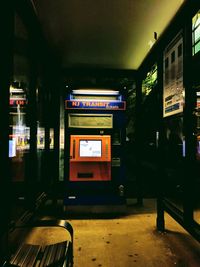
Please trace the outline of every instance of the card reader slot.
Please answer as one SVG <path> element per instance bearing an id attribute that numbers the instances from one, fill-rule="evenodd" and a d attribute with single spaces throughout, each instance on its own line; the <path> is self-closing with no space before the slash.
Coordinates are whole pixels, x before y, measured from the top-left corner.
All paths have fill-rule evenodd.
<path id="1" fill-rule="evenodd" d="M 89 172 L 85 173 L 79 172 L 77 174 L 77 178 L 93 178 L 93 173 Z"/>

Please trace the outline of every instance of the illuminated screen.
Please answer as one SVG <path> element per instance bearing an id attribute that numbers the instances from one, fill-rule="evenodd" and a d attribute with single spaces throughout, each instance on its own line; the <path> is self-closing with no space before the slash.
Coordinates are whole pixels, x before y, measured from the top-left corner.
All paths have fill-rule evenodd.
<path id="1" fill-rule="evenodd" d="M 9 157 L 15 157 L 16 155 L 16 143 L 15 139 L 11 139 L 13 140 L 9 140 Z"/>
<path id="2" fill-rule="evenodd" d="M 102 152 L 101 151 L 101 140 L 80 140 L 80 157 L 101 157 Z"/>

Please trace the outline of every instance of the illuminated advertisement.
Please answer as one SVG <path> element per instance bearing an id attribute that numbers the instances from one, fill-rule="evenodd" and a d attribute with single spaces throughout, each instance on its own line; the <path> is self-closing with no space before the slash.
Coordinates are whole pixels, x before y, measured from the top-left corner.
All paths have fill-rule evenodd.
<path id="1" fill-rule="evenodd" d="M 16 157 L 16 139 L 14 138 L 10 140 L 9 141 L 9 156 L 10 158 L 15 157 Z"/>
<path id="2" fill-rule="evenodd" d="M 24 98 L 10 98 L 9 102 L 10 106 L 17 107 L 18 105 L 23 106 L 25 106 L 27 104 L 27 100 Z"/>
<path id="3" fill-rule="evenodd" d="M 183 39 L 181 34 L 179 34 L 168 46 L 165 50 L 164 53 L 164 62 L 163 85 L 163 117 L 165 117 L 183 112 L 184 99 L 183 76 Z"/>
<path id="4" fill-rule="evenodd" d="M 10 148 L 13 147 L 12 152 L 15 146 L 16 148 L 16 150 L 26 150 L 30 148 L 30 128 L 23 125 L 17 125 L 12 127 L 12 134 L 10 136 Z M 10 153 L 13 155 L 13 152 Z"/>
<path id="5" fill-rule="evenodd" d="M 54 129 L 52 128 L 50 128 L 50 141 L 49 139 L 50 143 L 50 149 L 53 149 L 54 147 Z"/>
<path id="6" fill-rule="evenodd" d="M 44 149 L 45 147 L 45 129 L 41 127 L 38 127 L 37 130 L 37 148 L 40 149 Z"/>

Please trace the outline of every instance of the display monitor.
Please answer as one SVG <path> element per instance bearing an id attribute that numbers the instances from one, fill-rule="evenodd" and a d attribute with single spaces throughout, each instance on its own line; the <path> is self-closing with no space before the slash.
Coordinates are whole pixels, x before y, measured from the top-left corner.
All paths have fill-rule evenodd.
<path id="1" fill-rule="evenodd" d="M 11 139 L 10 141 L 9 139 L 9 157 L 11 158 L 16 156 L 16 140 L 15 139 Z"/>
<path id="2" fill-rule="evenodd" d="M 108 135 L 71 135 L 70 138 L 70 162 L 110 162 L 111 158 L 111 137 Z"/>
<path id="3" fill-rule="evenodd" d="M 80 140 L 79 147 L 79 153 L 80 157 L 101 157 L 102 155 L 102 141 L 100 140 Z"/>

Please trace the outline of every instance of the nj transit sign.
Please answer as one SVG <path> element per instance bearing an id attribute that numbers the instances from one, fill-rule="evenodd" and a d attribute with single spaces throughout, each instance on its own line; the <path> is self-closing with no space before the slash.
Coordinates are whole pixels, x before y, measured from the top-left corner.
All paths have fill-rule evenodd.
<path id="1" fill-rule="evenodd" d="M 84 100 L 86 101 L 76 100 L 66 100 L 65 103 L 65 109 L 84 109 L 101 110 L 125 110 L 126 106 L 126 105 L 125 101 L 92 101 Z"/>

